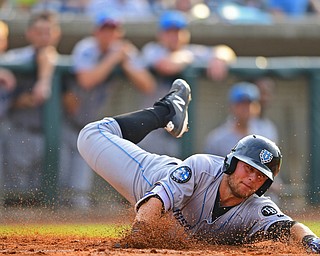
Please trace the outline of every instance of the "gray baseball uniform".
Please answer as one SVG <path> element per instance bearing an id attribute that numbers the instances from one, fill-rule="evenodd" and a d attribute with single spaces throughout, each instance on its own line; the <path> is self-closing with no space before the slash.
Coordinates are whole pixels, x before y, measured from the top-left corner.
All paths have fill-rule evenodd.
<path id="1" fill-rule="evenodd" d="M 28 190 L 36 190 L 40 188 L 41 184 L 41 178 L 43 166 L 43 160 L 45 149 L 45 143 L 44 139 L 42 118 L 43 112 L 43 105 L 30 108 L 10 108 L 8 114 L 9 128 L 6 133 L 6 154 L 4 155 L 6 164 L 5 177 L 5 190 L 9 191 L 13 193 L 24 192 Z M 35 59 L 36 50 L 30 45 L 10 50 L 2 56 L 5 63 L 12 64 L 31 64 Z M 14 101 L 23 93 L 30 92 L 34 87 L 36 80 L 36 74 L 19 74 L 17 81 L 17 85 L 13 93 L 12 100 Z"/>
<path id="2" fill-rule="evenodd" d="M 267 197 L 252 196 L 247 200 L 238 205 L 233 207 L 223 214 L 213 219 L 213 214 L 218 206 L 215 203 L 220 183 L 224 174 L 222 170 L 224 159 L 218 156 L 205 154 L 194 155 L 183 161 L 176 158 L 163 155 L 152 154 L 143 150 L 131 142 L 123 139 L 119 125 L 113 118 L 106 118 L 102 120 L 88 124 L 80 133 L 78 140 L 78 148 L 81 154 L 91 167 L 130 202 L 138 207 L 140 202 L 156 194 L 163 200 L 165 211 L 172 211 L 177 220 L 193 235 L 220 243 L 241 243 L 250 242 L 251 238 L 258 232 L 265 232 L 274 222 L 292 220 L 291 218 L 283 214 L 277 206 Z"/>

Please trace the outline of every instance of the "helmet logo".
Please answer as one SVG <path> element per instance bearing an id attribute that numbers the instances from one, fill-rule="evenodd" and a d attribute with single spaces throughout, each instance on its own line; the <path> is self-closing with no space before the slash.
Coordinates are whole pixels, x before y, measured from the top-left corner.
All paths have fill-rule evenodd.
<path id="1" fill-rule="evenodd" d="M 265 164 L 271 162 L 273 158 L 272 152 L 271 154 L 268 150 L 264 149 L 260 152 L 260 157 L 261 163 Z"/>

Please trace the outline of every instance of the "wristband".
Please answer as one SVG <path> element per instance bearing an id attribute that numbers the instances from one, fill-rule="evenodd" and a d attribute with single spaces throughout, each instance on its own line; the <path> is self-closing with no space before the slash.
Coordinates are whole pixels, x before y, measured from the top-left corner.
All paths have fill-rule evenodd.
<path id="1" fill-rule="evenodd" d="M 316 237 L 315 235 L 307 235 L 303 237 L 302 242 L 304 246 L 308 245 L 308 241 L 313 238 L 317 238 Z"/>

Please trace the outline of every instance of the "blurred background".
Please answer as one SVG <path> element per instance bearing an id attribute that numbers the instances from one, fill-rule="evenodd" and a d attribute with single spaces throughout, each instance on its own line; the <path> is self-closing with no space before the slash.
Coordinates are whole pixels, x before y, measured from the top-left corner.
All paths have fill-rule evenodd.
<path id="1" fill-rule="evenodd" d="M 63 126 L 63 115 L 62 96 L 66 89 L 69 79 L 74 77 L 72 57 L 74 47 L 78 42 L 92 34 L 96 27 L 95 17 L 104 7 L 110 12 L 120 13 L 125 38 L 134 44 L 139 51 L 148 43 L 157 40 L 158 21 L 162 14 L 169 10 L 178 10 L 187 18 L 191 44 L 209 47 L 225 44 L 234 51 L 235 56 L 226 62 L 227 74 L 221 79 L 212 79 L 206 72 L 207 64 L 201 61 L 190 63 L 174 76 L 186 79 L 192 85 L 193 99 L 190 109 L 190 129 L 184 138 L 179 140 L 178 148 L 179 156 L 184 158 L 194 153 L 203 153 L 208 134 L 226 120 L 230 113 L 228 95 L 231 86 L 240 81 L 247 81 L 254 83 L 265 77 L 272 82 L 272 94 L 263 115 L 274 124 L 277 130 L 277 142 L 283 152 L 283 165 L 275 199 L 286 212 L 306 211 L 311 208 L 318 209 L 320 202 L 320 59 L 320 1 L 316 0 L 273 1 L 269 0 L 262 1 L 176 0 L 123 1 L 93 0 L 21 0 L 1 1 L 0 3 L 0 19 L 8 25 L 8 46 L 6 51 L 13 49 L 24 47 L 30 43 L 26 34 L 30 18 L 33 13 L 44 11 L 54 12 L 57 16 L 61 31 L 61 37 L 56 46 L 58 57 L 55 70 L 52 75 L 52 92 L 43 106 L 42 127 L 43 142 L 39 185 L 35 188 L 26 188 L 21 190 L 9 189 L 6 183 L 7 172 L 14 172 L 6 168 L 9 164 L 6 156 L 15 148 L 6 148 L 6 138 L 10 129 L 10 106 L 6 115 L 6 129 L 1 135 L 3 139 L 1 185 L 1 199 L 0 214 L 28 208 L 73 209 L 85 213 L 94 209 L 114 209 L 128 206 L 124 199 L 99 177 L 93 174 L 93 182 L 87 189 L 89 204 L 70 203 L 69 199 L 76 196 L 76 190 L 62 188 L 59 183 L 59 167 L 60 163 Z M 135 88 L 119 67 L 114 67 L 113 83 L 108 88 L 108 99 L 100 110 L 101 116 L 108 116 L 138 109 L 147 96 Z M 35 74 L 35 62 L 20 62 L 18 56 L 14 62 L 7 61 L 4 52 L 0 57 L 0 66 L 13 72 L 17 82 L 17 88 Z M 159 76 L 153 69 L 148 68 L 158 84 Z M 33 172 L 31 179 L 38 179 L 37 172 Z M 16 157 L 23 157 L 22 153 L 16 151 Z M 32 145 L 28 150 L 33 151 Z"/>

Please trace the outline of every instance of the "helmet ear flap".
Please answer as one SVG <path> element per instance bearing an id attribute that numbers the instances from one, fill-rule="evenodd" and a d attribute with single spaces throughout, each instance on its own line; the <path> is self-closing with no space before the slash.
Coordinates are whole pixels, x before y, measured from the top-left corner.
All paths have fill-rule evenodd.
<path id="1" fill-rule="evenodd" d="M 254 193 L 259 196 L 259 197 L 263 195 L 272 184 L 272 180 L 268 179 L 267 179 L 263 185 Z"/>
<path id="2" fill-rule="evenodd" d="M 229 174 L 229 175 L 233 173 L 235 171 L 238 161 L 238 159 L 232 156 L 231 155 L 231 159 L 229 162 L 228 155 L 225 159 L 224 164 L 224 173 Z"/>

